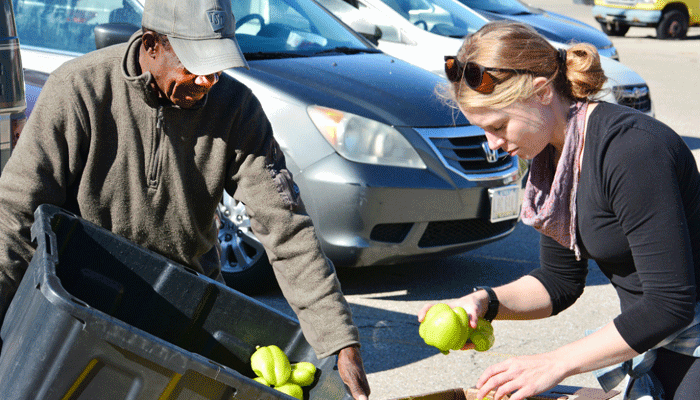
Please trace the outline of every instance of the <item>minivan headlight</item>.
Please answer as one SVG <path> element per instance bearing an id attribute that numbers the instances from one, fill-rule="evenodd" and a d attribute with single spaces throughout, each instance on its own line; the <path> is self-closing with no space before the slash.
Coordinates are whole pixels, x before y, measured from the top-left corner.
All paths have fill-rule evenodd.
<path id="1" fill-rule="evenodd" d="M 348 160 L 363 163 L 425 169 L 426 166 L 414 148 L 402 134 L 391 126 L 347 112 L 319 106 L 308 106 L 308 113 L 311 119 L 323 136 L 340 155 Z"/>

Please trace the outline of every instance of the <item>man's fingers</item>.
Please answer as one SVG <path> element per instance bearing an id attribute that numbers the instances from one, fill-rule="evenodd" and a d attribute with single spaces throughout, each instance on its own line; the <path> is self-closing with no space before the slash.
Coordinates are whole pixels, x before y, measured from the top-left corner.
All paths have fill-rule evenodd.
<path id="1" fill-rule="evenodd" d="M 364 368 L 361 356 L 358 348 L 354 346 L 350 346 L 341 350 L 338 356 L 338 367 L 341 378 L 348 388 L 354 399 L 359 400 L 367 400 L 370 393 L 370 389 Z"/>
<path id="2" fill-rule="evenodd" d="M 364 385 L 360 382 L 355 382 L 351 387 L 349 384 L 350 392 L 354 399 L 359 400 L 366 400 L 368 399 L 369 391 L 369 385 Z M 361 387 L 364 386 L 366 387 Z"/>

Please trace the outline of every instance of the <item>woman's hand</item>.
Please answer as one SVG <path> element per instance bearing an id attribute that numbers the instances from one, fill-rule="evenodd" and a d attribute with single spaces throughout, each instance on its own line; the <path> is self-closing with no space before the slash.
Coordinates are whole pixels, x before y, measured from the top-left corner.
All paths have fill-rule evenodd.
<path id="1" fill-rule="evenodd" d="M 443 302 L 452 308 L 459 306 L 463 308 L 468 313 L 471 328 L 476 328 L 477 326 L 478 318 L 484 315 L 488 306 L 488 295 L 485 291 L 481 290 L 480 291 L 474 292 L 457 299 Z M 422 322 L 427 312 L 435 303 L 427 303 L 418 313 L 418 321 Z M 473 348 L 473 344 L 469 343 L 463 349 Z"/>
<path id="2" fill-rule="evenodd" d="M 494 400 L 502 399 L 507 394 L 510 400 L 522 400 L 553 388 L 568 376 L 563 360 L 558 359 L 555 352 L 535 355 L 515 357 L 491 366 L 485 370 L 477 382 L 478 393 L 477 398 L 481 399 L 486 397 L 489 392 L 495 389 Z"/>
<path id="3" fill-rule="evenodd" d="M 479 398 L 485 397 L 490 391 L 495 390 L 494 400 L 499 400 L 506 394 L 510 395 L 510 400 L 522 400 L 543 392 L 552 388 L 568 377 L 574 375 L 592 371 L 628 360 L 638 355 L 625 341 L 619 333 L 612 321 L 593 333 L 548 353 L 515 357 L 491 366 L 485 370 L 476 383 Z"/>
<path id="4" fill-rule="evenodd" d="M 365 372 L 359 349 L 357 346 L 349 346 L 339 351 L 337 361 L 339 373 L 343 381 L 348 387 L 354 399 L 359 400 L 367 400 L 370 393 L 370 387 Z"/>

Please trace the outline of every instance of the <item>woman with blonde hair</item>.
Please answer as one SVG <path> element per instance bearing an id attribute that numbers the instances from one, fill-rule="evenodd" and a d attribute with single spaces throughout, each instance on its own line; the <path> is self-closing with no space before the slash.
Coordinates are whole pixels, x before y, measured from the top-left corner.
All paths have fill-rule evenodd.
<path id="1" fill-rule="evenodd" d="M 449 305 L 465 307 L 475 328 L 477 318 L 518 320 L 537 319 L 555 315 L 572 305 L 584 290 L 589 259 L 594 261 L 610 280 L 619 297 L 621 313 L 601 329 L 551 352 L 512 358 L 488 367 L 477 381 L 479 399 L 495 390 L 495 400 L 509 394 L 511 400 L 520 400 L 545 391 L 573 375 L 595 370 L 604 389 L 613 389 L 630 373 L 624 399 L 692 399 L 700 394 L 700 307 L 700 177 L 695 159 L 680 136 L 661 122 L 630 108 L 595 100 L 606 79 L 594 46 L 576 43 L 567 50 L 557 50 L 533 29 L 521 24 L 501 21 L 488 24 L 466 38 L 457 56 L 446 58 L 445 69 L 449 79 L 452 98 L 469 121 L 485 130 L 489 146 L 532 161 L 521 214 L 523 222 L 540 232 L 540 267 L 513 282 L 495 288 L 481 287 L 456 300 L 446 301 Z M 426 304 L 417 316 L 420 322 L 432 304 Z"/>

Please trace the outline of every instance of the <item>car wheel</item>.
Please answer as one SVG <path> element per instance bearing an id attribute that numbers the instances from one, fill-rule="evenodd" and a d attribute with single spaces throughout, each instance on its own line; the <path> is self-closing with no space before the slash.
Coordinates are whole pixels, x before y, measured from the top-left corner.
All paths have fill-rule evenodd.
<path id="1" fill-rule="evenodd" d="M 268 259 L 264 248 L 251 229 L 251 224 L 244 204 L 225 194 L 218 208 L 217 212 L 220 222 L 218 238 L 221 245 L 221 253 L 222 275 L 228 286 L 248 295 L 259 294 L 275 288 L 276 282 L 273 271 Z"/>
<path id="2" fill-rule="evenodd" d="M 625 24 L 619 23 L 610 23 L 606 22 L 601 24 L 601 28 L 604 33 L 609 36 L 624 36 L 629 30 L 630 26 Z"/>
<path id="3" fill-rule="evenodd" d="M 688 22 L 686 15 L 682 12 L 678 10 L 671 10 L 664 13 L 657 27 L 657 39 L 681 39 L 687 36 Z"/>

